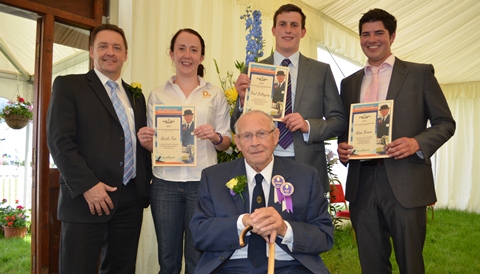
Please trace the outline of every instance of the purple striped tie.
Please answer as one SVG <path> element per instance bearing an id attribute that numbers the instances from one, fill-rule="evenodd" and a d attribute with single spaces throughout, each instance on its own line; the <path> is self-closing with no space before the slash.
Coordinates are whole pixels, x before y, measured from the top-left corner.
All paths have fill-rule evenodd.
<path id="1" fill-rule="evenodd" d="M 285 149 L 292 144 L 293 140 L 293 137 L 292 132 L 290 132 L 284 123 L 280 122 L 278 122 L 278 127 L 280 131 L 279 144 L 281 147 Z M 287 93 L 285 111 L 285 115 L 292 113 L 292 104 L 291 83 L 291 79 L 290 74 L 289 72 L 288 78 Z M 282 61 L 281 66 L 283 66 L 288 67 L 291 62 L 288 58 Z"/>

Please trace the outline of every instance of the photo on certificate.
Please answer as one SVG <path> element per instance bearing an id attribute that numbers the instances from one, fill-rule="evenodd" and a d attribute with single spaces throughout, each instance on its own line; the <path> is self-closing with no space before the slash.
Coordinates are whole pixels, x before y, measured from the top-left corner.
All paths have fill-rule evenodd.
<path id="1" fill-rule="evenodd" d="M 197 166 L 195 150 L 196 146 L 196 139 L 193 133 L 195 126 L 195 107 L 191 106 L 176 106 L 154 105 L 154 123 L 155 129 L 154 144 L 152 156 L 153 160 L 153 166 Z"/>
<path id="2" fill-rule="evenodd" d="M 288 67 L 279 66 L 251 62 L 249 65 L 249 77 L 251 82 L 250 87 L 247 91 L 245 101 L 244 112 L 247 112 L 251 110 L 261 110 L 271 115 L 274 121 L 281 121 L 285 114 L 285 106 L 288 84 L 287 86 L 289 74 Z"/>
<path id="3" fill-rule="evenodd" d="M 362 159 L 384 158 L 388 158 L 385 147 L 388 144 L 392 141 L 392 130 L 393 112 L 394 100 L 385 100 L 387 101 L 382 101 L 363 103 L 351 104 L 349 123 L 349 132 L 348 143 L 354 147 L 354 151 L 350 158 L 351 160 Z"/>

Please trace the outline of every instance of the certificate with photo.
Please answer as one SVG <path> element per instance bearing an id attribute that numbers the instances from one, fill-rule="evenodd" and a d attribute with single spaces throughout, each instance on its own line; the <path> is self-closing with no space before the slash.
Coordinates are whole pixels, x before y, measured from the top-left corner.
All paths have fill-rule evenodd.
<path id="1" fill-rule="evenodd" d="M 195 107 L 191 106 L 176 106 L 154 105 L 154 125 L 155 129 L 154 144 L 152 156 L 153 160 L 153 166 L 197 166 L 195 150 L 196 146 L 196 139 L 193 133 L 195 126 Z"/>
<path id="2" fill-rule="evenodd" d="M 250 81 L 251 81 L 250 86 L 246 93 L 244 111 L 245 112 L 252 110 L 261 110 L 271 115 L 274 121 L 281 121 L 285 114 L 285 105 L 287 92 L 289 72 L 288 67 L 278 66 L 271 65 L 251 62 L 248 69 Z"/>
<path id="3" fill-rule="evenodd" d="M 392 141 L 392 132 L 393 110 L 394 100 L 385 100 L 387 101 L 382 101 L 363 103 L 351 104 L 349 123 L 349 132 L 348 143 L 353 146 L 354 151 L 349 160 L 371 159 L 378 158 L 388 158 L 385 147 L 388 144 Z"/>

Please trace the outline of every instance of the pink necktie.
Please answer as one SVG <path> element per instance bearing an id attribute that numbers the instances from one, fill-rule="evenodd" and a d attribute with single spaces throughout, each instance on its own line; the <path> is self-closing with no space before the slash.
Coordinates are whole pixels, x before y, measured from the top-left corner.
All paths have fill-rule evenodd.
<path id="1" fill-rule="evenodd" d="M 364 97 L 364 102 L 370 102 L 377 101 L 378 91 L 378 75 L 379 67 L 370 66 L 370 67 L 372 74 L 372 79 L 370 84 L 368 88 Z"/>

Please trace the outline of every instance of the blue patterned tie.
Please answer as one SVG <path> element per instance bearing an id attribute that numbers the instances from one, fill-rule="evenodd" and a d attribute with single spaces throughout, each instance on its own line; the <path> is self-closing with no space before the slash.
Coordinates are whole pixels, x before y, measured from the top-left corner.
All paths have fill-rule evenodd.
<path id="1" fill-rule="evenodd" d="M 265 263 L 266 259 L 266 242 L 264 238 L 259 235 L 255 233 L 251 233 L 248 246 L 248 258 L 254 267 L 258 268 Z M 251 200 L 251 210 L 252 214 L 257 208 L 265 207 L 265 197 L 262 186 L 263 177 L 260 173 L 255 176 L 256 183 Z"/>
<path id="2" fill-rule="evenodd" d="M 293 140 L 293 136 L 289 129 L 288 129 L 284 123 L 280 122 L 278 122 L 278 127 L 280 131 L 279 144 L 281 147 L 285 149 L 292 144 Z M 285 111 L 285 115 L 292 113 L 292 102 L 291 81 L 290 72 L 288 76 L 287 93 Z M 288 67 L 291 62 L 288 58 L 282 61 L 281 66 L 283 66 Z"/>
<path id="3" fill-rule="evenodd" d="M 129 182 L 133 175 L 134 171 L 134 166 L 133 149 L 132 138 L 125 109 L 118 96 L 116 91 L 117 91 L 118 84 L 112 80 L 108 80 L 107 83 L 110 89 L 110 98 L 114 107 L 124 132 L 125 145 L 124 160 L 124 166 L 123 183 L 125 186 Z"/>

